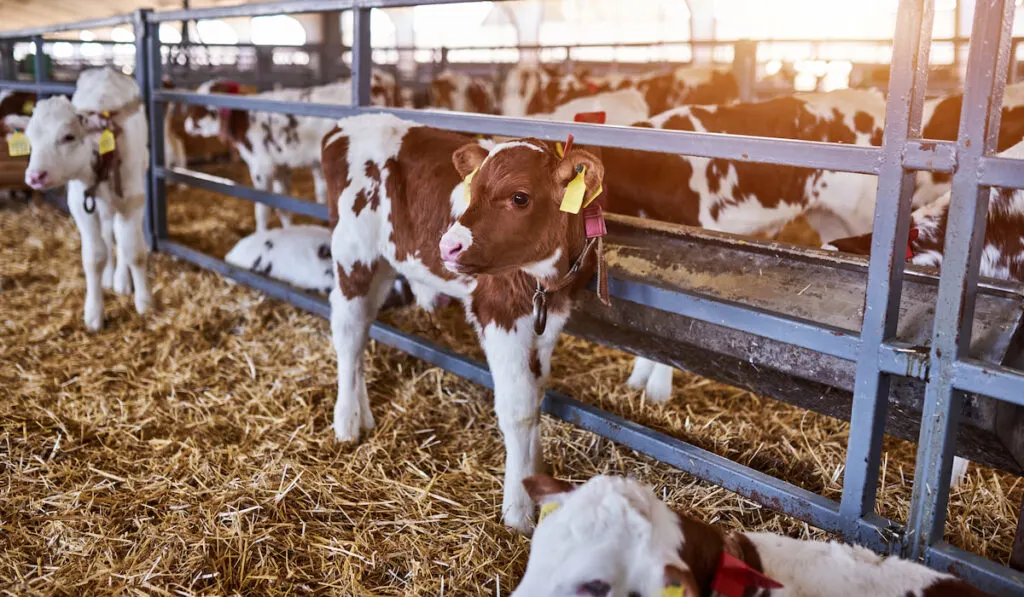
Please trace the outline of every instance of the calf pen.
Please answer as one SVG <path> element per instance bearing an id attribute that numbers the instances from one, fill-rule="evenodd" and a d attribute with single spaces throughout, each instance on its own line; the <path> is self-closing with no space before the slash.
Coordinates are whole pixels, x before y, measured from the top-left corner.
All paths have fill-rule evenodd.
<path id="1" fill-rule="evenodd" d="M 464 132 L 561 140 L 571 131 L 581 143 L 872 174 L 878 176 L 878 199 L 870 264 L 810 250 L 797 250 L 612 217 L 610 251 L 612 309 L 595 308 L 593 295 L 583 296 L 570 330 L 589 339 L 662 360 L 834 416 L 851 420 L 842 501 L 836 502 L 552 391 L 545 396 L 544 411 L 878 552 L 901 554 L 958 574 L 993 594 L 1021 595 L 1024 575 L 946 544 L 943 539 L 952 453 L 1019 473 L 1024 465 L 1024 451 L 1012 432 L 1024 402 L 1024 375 L 1020 374 L 1022 292 L 1017 285 L 977 283 L 984 222 L 989 186 L 1024 188 L 1024 172 L 1014 161 L 992 157 L 1008 60 L 1014 1 L 979 1 L 971 38 L 985 42 L 971 45 L 960 133 L 956 142 L 932 142 L 919 139 L 933 8 L 926 0 L 901 0 L 894 45 L 884 143 L 877 148 L 718 135 L 547 123 L 494 117 L 392 110 L 399 117 Z M 414 0 L 306 0 L 256 5 L 133 15 L 61 27 L 68 30 L 132 22 L 136 28 L 137 71 L 150 110 L 152 159 L 148 206 L 148 234 L 152 246 L 320 315 L 329 314 L 326 301 L 230 265 L 176 241 L 167 233 L 166 183 L 186 184 L 326 220 L 327 208 L 190 171 L 164 168 L 162 113 L 168 102 L 335 118 L 369 111 L 370 8 L 417 5 Z M 353 108 L 161 90 L 160 22 L 308 12 L 354 10 Z M 952 172 L 954 198 L 941 277 L 903 269 L 915 170 Z M 887 423 L 892 434 L 918 439 L 919 446 L 910 518 L 906 527 L 874 514 L 882 441 Z M 377 323 L 371 333 L 375 339 L 480 384 L 492 385 L 487 366 L 392 327 Z M 71 86 L 47 83 L 39 73 L 36 84 L 4 81 L 0 88 L 53 93 L 68 93 Z M 37 60 L 42 60 L 42 30 L 2 33 L 2 39 L 36 39 Z M 757 271 L 759 292 L 742 287 Z M 1013 561 L 1023 564 L 1021 535 Z"/>

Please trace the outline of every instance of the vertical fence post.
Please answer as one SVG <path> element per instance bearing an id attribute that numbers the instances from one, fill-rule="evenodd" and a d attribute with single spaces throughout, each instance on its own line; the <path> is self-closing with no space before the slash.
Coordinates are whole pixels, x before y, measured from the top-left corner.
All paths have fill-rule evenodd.
<path id="1" fill-rule="evenodd" d="M 45 63 L 45 54 L 43 36 L 39 35 L 32 38 L 35 50 L 34 58 L 35 82 L 40 83 L 47 81 Z M 37 95 L 39 99 L 43 99 L 46 95 L 40 92 Z"/>
<path id="2" fill-rule="evenodd" d="M 909 556 L 928 561 L 928 548 L 943 539 L 948 504 L 949 479 L 963 394 L 953 386 L 954 366 L 967 353 L 971 342 L 977 281 L 989 201 L 989 189 L 978 184 L 980 158 L 996 148 L 1015 4 L 1013 0 L 979 0 L 976 5 L 967 65 L 967 75 L 957 142 L 958 165 L 953 177 L 943 261 L 935 313 L 930 362 L 930 378 L 926 387 L 908 526 Z"/>
<path id="3" fill-rule="evenodd" d="M 135 62 L 134 75 L 140 91 L 149 123 L 154 119 L 151 100 L 152 90 L 161 86 L 152 83 L 149 78 L 149 62 L 148 57 L 149 47 L 147 17 L 150 9 L 139 9 L 135 11 L 133 20 L 135 53 Z M 155 172 L 151 164 L 147 172 L 145 221 L 144 228 L 148 246 L 155 250 L 156 244 L 152 219 L 153 214 L 154 186 Z"/>
<path id="4" fill-rule="evenodd" d="M 370 24 L 371 8 L 353 8 L 353 28 L 354 34 L 352 52 L 352 105 L 357 106 L 366 106 L 370 104 L 372 57 L 371 35 Z"/>
<path id="5" fill-rule="evenodd" d="M 158 250 L 160 241 L 168 238 L 166 210 L 166 179 L 159 174 L 165 163 L 164 120 L 165 106 L 155 97 L 162 87 L 162 48 L 159 36 L 159 23 L 148 21 L 148 11 L 140 16 L 146 29 L 145 42 L 147 48 L 144 53 L 146 60 L 145 66 L 148 89 L 147 97 L 149 110 L 150 143 L 149 194 L 147 205 L 147 218 L 150 228 L 151 249 Z"/>
<path id="6" fill-rule="evenodd" d="M 757 41 L 741 40 L 734 44 L 733 71 L 738 87 L 740 101 L 749 102 L 755 99 Z"/>
<path id="7" fill-rule="evenodd" d="M 883 435 L 887 418 L 890 375 L 881 372 L 880 350 L 882 343 L 895 337 L 897 326 L 915 173 L 904 170 L 902 160 L 908 138 L 919 137 L 926 82 L 934 3 L 930 0 L 900 0 L 894 40 L 882 151 L 882 164 L 879 172 L 869 269 L 861 336 L 861 348 L 857 364 L 840 513 L 852 534 L 859 528 L 853 521 L 874 514 Z"/>

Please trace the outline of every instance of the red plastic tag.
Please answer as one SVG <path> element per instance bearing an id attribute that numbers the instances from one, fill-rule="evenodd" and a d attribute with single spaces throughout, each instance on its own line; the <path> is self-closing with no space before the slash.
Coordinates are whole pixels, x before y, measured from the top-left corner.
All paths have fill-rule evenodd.
<path id="1" fill-rule="evenodd" d="M 592 82 L 588 81 L 584 83 L 587 87 L 587 88 L 590 93 L 596 93 L 600 90 L 599 89 L 598 85 Z"/>
<path id="2" fill-rule="evenodd" d="M 234 94 L 238 94 L 240 91 L 240 86 L 238 81 L 222 81 L 220 85 L 222 89 L 221 93 Z"/>
<path id="3" fill-rule="evenodd" d="M 574 136 L 570 133 L 568 136 L 564 146 L 562 154 L 563 156 L 567 155 L 572 150 L 574 141 Z"/>
<path id="4" fill-rule="evenodd" d="M 606 111 L 596 111 L 594 112 L 584 112 L 575 114 L 574 119 L 575 122 L 598 124 L 605 124 L 606 120 Z"/>
<path id="5" fill-rule="evenodd" d="M 583 210 L 586 235 L 587 238 L 592 238 L 604 236 L 607 232 L 606 225 L 603 215 L 603 211 L 601 207 L 597 202 L 593 202 Z"/>
<path id="6" fill-rule="evenodd" d="M 772 589 L 783 588 L 783 585 L 751 568 L 744 562 L 723 550 L 715 578 L 712 585 L 712 597 L 744 597 L 745 589 L 749 587 Z"/>
<path id="7" fill-rule="evenodd" d="M 915 255 L 913 249 L 912 243 L 918 240 L 919 234 L 919 230 L 915 227 L 916 228 L 911 228 L 909 232 L 906 253 L 906 260 L 909 261 L 913 259 Z"/>

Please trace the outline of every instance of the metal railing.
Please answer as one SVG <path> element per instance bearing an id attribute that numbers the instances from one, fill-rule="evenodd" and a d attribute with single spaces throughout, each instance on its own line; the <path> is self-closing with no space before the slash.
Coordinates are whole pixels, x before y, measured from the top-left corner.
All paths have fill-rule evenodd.
<path id="1" fill-rule="evenodd" d="M 989 185 L 1024 189 L 1024 164 L 993 156 L 1010 49 L 1014 0 L 979 0 L 972 36 L 968 60 L 968 76 L 957 142 L 936 142 L 919 139 L 934 6 L 927 0 L 901 0 L 894 40 L 884 139 L 881 148 L 726 135 L 537 121 L 466 114 L 389 109 L 396 116 L 455 131 L 561 140 L 571 131 L 580 143 L 877 175 L 878 191 L 863 324 L 859 335 L 775 313 L 622 280 L 611 280 L 611 293 L 616 298 L 745 331 L 856 362 L 856 378 L 842 496 L 839 503 L 660 433 L 643 427 L 562 394 L 547 392 L 543 411 L 879 552 L 903 554 L 942 571 L 953 571 L 986 591 L 1009 597 L 1024 594 L 1024 575 L 943 542 L 951 461 L 963 392 L 974 392 L 1024 406 L 1024 372 L 966 359 L 965 344 L 971 336 Z M 455 4 L 466 0 L 297 0 L 285 2 L 165 12 L 138 11 L 134 16 L 1 34 L 0 39 L 34 37 L 41 50 L 42 33 L 132 22 L 135 28 L 136 74 L 149 109 L 152 160 L 147 199 L 147 236 L 152 247 L 223 275 L 323 317 L 330 315 L 327 301 L 194 250 L 169 236 L 166 213 L 166 183 L 186 184 L 326 220 L 328 208 L 195 172 L 164 167 L 163 122 L 164 106 L 170 102 L 328 118 L 383 111 L 369 105 L 371 58 L 369 9 L 428 4 Z M 162 90 L 159 26 L 162 22 L 340 10 L 354 10 L 353 106 L 274 101 L 261 98 Z M 890 381 L 911 371 L 906 349 L 896 338 L 915 170 L 953 172 L 953 196 L 927 373 L 917 370 L 926 387 L 910 520 L 903 527 L 874 513 Z M 371 329 L 371 338 L 490 388 L 493 384 L 486 365 L 379 322 Z M 36 83 L 0 82 L 0 87 L 61 94 L 66 89 L 37 78 Z"/>

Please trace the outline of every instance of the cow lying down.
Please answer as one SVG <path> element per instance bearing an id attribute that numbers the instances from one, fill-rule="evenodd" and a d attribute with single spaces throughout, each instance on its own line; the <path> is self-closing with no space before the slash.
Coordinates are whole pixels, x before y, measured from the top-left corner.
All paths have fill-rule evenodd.
<path id="1" fill-rule="evenodd" d="M 957 578 L 896 557 L 882 557 L 865 548 L 832 542 L 805 541 L 769 533 L 728 532 L 671 510 L 649 488 L 633 480 L 620 477 L 598 476 L 577 487 L 542 474 L 523 481 L 530 495 L 546 513 L 534 532 L 527 570 L 513 597 L 705 597 L 742 597 L 749 594 L 764 597 L 937 597 L 941 596 L 978 597 L 985 595 Z"/>
<path id="2" fill-rule="evenodd" d="M 331 229 L 322 226 L 310 225 L 298 225 L 285 228 L 270 229 L 252 234 L 240 240 L 225 256 L 225 261 L 237 267 L 245 269 L 282 281 L 309 292 L 329 295 L 334 285 L 334 269 L 330 251 Z M 397 279 L 383 307 L 401 306 L 412 302 L 414 295 L 404 279 Z M 436 303 L 421 305 L 431 310 L 435 307 L 446 305 L 446 297 L 440 297 Z"/>

